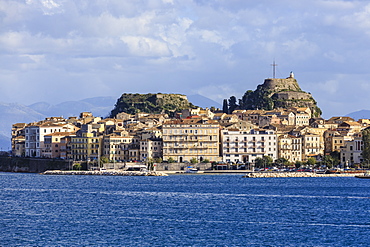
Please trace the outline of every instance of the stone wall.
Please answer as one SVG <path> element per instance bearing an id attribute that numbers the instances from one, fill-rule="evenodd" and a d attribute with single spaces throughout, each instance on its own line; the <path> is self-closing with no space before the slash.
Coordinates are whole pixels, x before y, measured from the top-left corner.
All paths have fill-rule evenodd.
<path id="1" fill-rule="evenodd" d="M 63 170 L 68 169 L 69 165 L 66 161 L 62 160 L 44 159 L 25 158 L 11 157 L 0 157 L 0 171 L 5 172 L 23 172 L 38 173 L 43 172 L 47 170 Z"/>
<path id="2" fill-rule="evenodd" d="M 155 163 L 155 170 L 158 171 L 185 171 L 188 166 L 191 166 L 198 169 L 200 171 L 208 170 L 212 169 L 212 164 L 210 163 L 200 163 L 196 164 L 182 163 Z"/>
<path id="3" fill-rule="evenodd" d="M 292 78 L 283 79 L 269 78 L 270 79 L 265 79 L 263 86 L 265 88 L 269 90 L 271 90 L 275 92 L 278 92 L 286 90 L 293 91 L 301 91 L 301 89 L 298 84 L 296 79 Z"/>
<path id="4" fill-rule="evenodd" d="M 303 92 L 283 91 L 285 92 L 283 92 L 275 93 L 272 97 L 273 99 L 290 100 L 312 100 L 312 96 L 310 94 Z"/>

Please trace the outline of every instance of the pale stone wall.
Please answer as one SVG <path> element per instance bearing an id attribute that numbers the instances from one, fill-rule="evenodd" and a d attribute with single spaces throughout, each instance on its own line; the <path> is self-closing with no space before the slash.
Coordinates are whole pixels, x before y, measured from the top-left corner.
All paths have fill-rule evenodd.
<path id="1" fill-rule="evenodd" d="M 277 92 L 285 90 L 294 91 L 301 91 L 301 89 L 298 84 L 296 79 L 292 78 L 283 79 L 279 79 L 273 78 L 275 79 L 268 78 L 270 79 L 265 79 L 263 86 L 267 89 L 270 90 Z"/>

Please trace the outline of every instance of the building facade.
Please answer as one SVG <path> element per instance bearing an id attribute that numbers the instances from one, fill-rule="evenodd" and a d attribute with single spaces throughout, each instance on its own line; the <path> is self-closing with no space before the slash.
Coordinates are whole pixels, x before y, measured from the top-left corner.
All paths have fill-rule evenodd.
<path id="1" fill-rule="evenodd" d="M 162 128 L 163 134 L 163 160 L 167 160 L 171 158 L 178 162 L 189 161 L 194 158 L 198 161 L 201 162 L 205 160 L 211 161 L 220 161 L 219 142 L 219 138 L 220 126 L 217 121 L 205 121 L 198 119 L 185 119 L 183 120 L 173 121 L 163 124 Z"/>
<path id="2" fill-rule="evenodd" d="M 264 156 L 268 156 L 275 160 L 277 159 L 277 136 L 273 130 L 262 130 L 254 129 L 249 132 L 245 132 L 237 130 L 222 130 L 221 140 L 222 152 L 223 161 L 227 163 L 254 163 L 257 157 L 261 158 Z"/>

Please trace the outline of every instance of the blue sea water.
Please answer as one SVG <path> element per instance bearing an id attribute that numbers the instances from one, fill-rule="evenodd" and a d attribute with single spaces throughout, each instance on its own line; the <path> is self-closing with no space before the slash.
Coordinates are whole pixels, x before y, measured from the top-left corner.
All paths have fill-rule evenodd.
<path id="1" fill-rule="evenodd" d="M 370 180 L 351 178 L 263 178 L 259 179 L 243 178 L 239 175 L 176 175 L 165 177 L 64 176 L 10 173 L 0 173 L 0 246 L 7 246 L 370 246 Z"/>

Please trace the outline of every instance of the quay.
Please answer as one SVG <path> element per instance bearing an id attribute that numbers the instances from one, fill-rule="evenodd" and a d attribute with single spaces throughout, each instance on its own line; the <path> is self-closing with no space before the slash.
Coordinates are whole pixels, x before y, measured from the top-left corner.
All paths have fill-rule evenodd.
<path id="1" fill-rule="evenodd" d="M 250 178 L 287 178 L 292 177 L 290 178 L 307 177 L 354 177 L 360 173 L 342 173 L 334 174 L 336 173 L 330 174 L 323 174 L 312 172 L 248 172 L 250 173 L 246 173 L 243 177 Z"/>
<path id="2" fill-rule="evenodd" d="M 168 175 L 162 172 L 154 171 L 129 171 L 115 170 L 85 171 L 76 171 L 72 170 L 70 171 L 52 170 L 48 170 L 39 174 L 46 175 L 90 175 L 111 176 L 168 176 Z"/>

